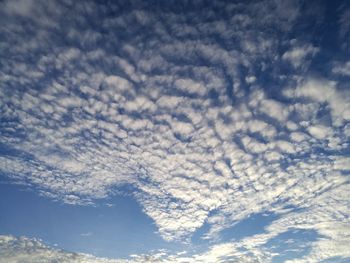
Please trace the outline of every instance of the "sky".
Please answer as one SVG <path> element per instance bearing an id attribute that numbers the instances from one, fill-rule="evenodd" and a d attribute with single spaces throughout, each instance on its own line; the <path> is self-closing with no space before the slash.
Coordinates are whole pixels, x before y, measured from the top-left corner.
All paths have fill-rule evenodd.
<path id="1" fill-rule="evenodd" d="M 152 262 L 183 263 L 253 262 L 322 263 L 350 262 L 350 2 L 334 0 L 263 0 L 241 1 L 172 0 L 168 1 L 146 0 L 91 1 L 55 0 L 2 0 L 0 8 L 0 263 L 54 263 L 58 262 L 111 263 Z"/>

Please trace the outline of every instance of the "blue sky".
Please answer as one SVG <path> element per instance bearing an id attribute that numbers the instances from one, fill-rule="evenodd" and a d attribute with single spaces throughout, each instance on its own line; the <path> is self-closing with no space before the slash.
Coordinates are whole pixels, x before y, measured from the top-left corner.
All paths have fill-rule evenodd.
<path id="1" fill-rule="evenodd" d="M 298 1 L 294 0 L 218 1 L 77 1 L 4 0 L 0 4 L 0 262 L 275 262 L 350 262 L 350 186 L 349 182 L 350 162 L 350 45 L 350 4 L 346 1 Z"/>

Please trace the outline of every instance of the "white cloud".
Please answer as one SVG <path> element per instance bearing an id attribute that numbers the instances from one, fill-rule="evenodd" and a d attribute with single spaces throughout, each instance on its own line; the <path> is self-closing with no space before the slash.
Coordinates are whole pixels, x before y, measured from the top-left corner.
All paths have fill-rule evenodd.
<path id="1" fill-rule="evenodd" d="M 294 47 L 290 50 L 286 51 L 282 56 L 282 59 L 288 61 L 296 68 L 300 67 L 301 66 L 305 63 L 308 56 L 313 57 L 318 51 L 319 53 L 319 49 L 311 45 L 308 44 L 306 45 Z"/>
<path id="2" fill-rule="evenodd" d="M 256 81 L 256 77 L 254 76 L 247 76 L 245 79 L 245 81 L 249 84 L 251 84 L 255 82 Z"/>
<path id="3" fill-rule="evenodd" d="M 290 135 L 291 139 L 296 142 L 298 143 L 303 141 L 307 139 L 308 137 L 305 133 L 299 132 L 292 132 Z"/>
<path id="4" fill-rule="evenodd" d="M 337 90 L 337 82 L 321 79 L 307 79 L 303 81 L 302 80 L 299 86 L 295 89 L 288 89 L 284 91 L 284 94 L 289 97 L 302 98 L 308 98 L 316 102 L 321 103 L 328 103 L 331 112 L 333 124 L 337 126 L 342 125 L 345 121 L 349 121 L 350 119 L 349 104 L 350 106 L 350 93 L 345 90 Z"/>
<path id="5" fill-rule="evenodd" d="M 350 157 L 342 157 L 337 159 L 336 160 L 334 165 L 334 169 L 339 170 L 350 170 Z"/>
<path id="6" fill-rule="evenodd" d="M 187 92 L 191 94 L 194 94 L 205 95 L 207 91 L 205 87 L 200 83 L 198 83 L 190 79 L 179 79 L 174 82 L 175 87 L 182 91 Z"/>
<path id="7" fill-rule="evenodd" d="M 77 22 L 69 26 L 69 41 L 78 43 L 75 48 L 61 46 L 54 41 L 66 35 L 65 27 L 57 27 L 53 33 L 40 24 L 31 29 L 37 34 L 33 45 L 25 41 L 27 24 L 18 28 L 17 20 L 10 21 L 3 47 L 10 55 L 22 57 L 23 63 L 16 66 L 5 60 L 0 76 L 4 83 L 0 92 L 1 110 L 5 117 L 1 125 L 2 144 L 22 154 L 0 156 L 0 171 L 14 180 L 44 189 L 46 196 L 72 204 L 91 204 L 94 200 L 114 194 L 113 189 L 124 184 L 132 184 L 136 189 L 133 193 L 145 213 L 152 217 L 163 239 L 189 241 L 190 236 L 206 222 L 209 226 L 206 237 L 211 239 L 224 229 L 254 214 L 268 211 L 279 213 L 281 218 L 272 223 L 263 234 L 250 236 L 238 241 L 214 245 L 205 253 L 189 256 L 168 255 L 168 262 L 221 262 L 237 258 L 244 262 L 267 262 L 274 256 L 262 246 L 272 238 L 293 228 L 312 229 L 328 238 L 328 242 L 319 240 L 312 244 L 312 258 L 332 243 L 340 245 L 328 251 L 327 257 L 348 255 L 343 247 L 348 239 L 339 233 L 349 216 L 345 194 L 347 178 L 343 173 L 348 170 L 343 152 L 335 152 L 338 146 L 347 147 L 350 97 L 348 91 L 339 87 L 338 81 L 300 76 L 297 69 L 288 76 L 279 76 L 267 62 L 280 63 L 277 51 L 284 45 L 275 40 L 281 31 L 288 31 L 299 14 L 299 7 L 291 2 L 266 1 L 254 3 L 245 10 L 234 4 L 227 9 L 217 8 L 233 19 L 224 21 L 205 9 L 199 11 L 204 13 L 187 22 L 183 15 L 169 12 L 161 20 L 158 13 L 139 10 L 113 18 L 99 19 L 93 10 L 101 10 L 92 2 L 87 3 L 82 14 L 78 4 L 70 11 L 62 6 L 58 8 L 64 16 L 51 16 L 53 25 L 66 16 Z M 317 48 L 307 44 L 287 51 L 282 58 L 299 67 L 317 52 Z M 254 77 L 266 74 L 273 79 L 288 83 L 289 89 L 279 89 L 286 97 L 278 99 L 278 94 L 271 94 L 269 83 L 258 83 Z M 102 37 L 91 28 L 85 32 L 78 25 L 84 24 L 84 11 L 101 24 L 105 33 Z M 303 212 L 285 212 L 285 205 L 300 208 Z M 333 157 L 322 155 L 318 149 L 332 150 Z M 249 84 L 252 92 L 242 88 L 244 81 Z M 240 16 L 231 16 L 237 8 L 243 12 Z M 272 25 L 277 34 L 265 29 Z M 191 39 L 181 39 L 182 35 L 191 35 Z M 140 255 L 135 257 L 141 262 L 146 258 Z M 326 112 L 323 119 L 319 118 L 319 112 Z M 46 248 L 38 254 L 47 256 Z M 57 252 L 51 252 L 58 257 L 66 257 Z M 100 38 L 98 49 L 93 43 Z M 213 35 L 223 40 L 217 42 Z M 207 22 L 204 17 L 213 17 Z"/>
<path id="8" fill-rule="evenodd" d="M 339 63 L 338 63 L 333 67 L 332 72 L 335 74 L 337 74 L 345 76 L 350 76 L 350 61 L 343 64 Z"/>
<path id="9" fill-rule="evenodd" d="M 262 112 L 273 118 L 277 119 L 279 121 L 286 121 L 288 117 L 289 111 L 288 113 L 288 108 L 286 107 L 281 103 L 271 99 L 269 100 L 263 100 L 260 102 L 259 109 Z"/>
<path id="10" fill-rule="evenodd" d="M 310 126 L 308 128 L 308 132 L 314 137 L 318 139 L 326 139 L 332 136 L 332 129 L 329 127 L 324 126 L 320 125 Z"/>
<path id="11" fill-rule="evenodd" d="M 0 262 L 3 263 L 34 262 L 41 263 L 57 262 L 68 263 L 78 262 L 87 263 L 116 263 L 129 262 L 126 260 L 112 260 L 104 258 L 99 258 L 89 255 L 79 253 L 75 253 L 67 252 L 62 250 L 51 248 L 42 243 L 42 241 L 37 239 L 31 239 L 24 237 L 17 238 L 12 236 L 6 236 L 2 235 L 0 238 L 0 253 L 1 255 Z"/>

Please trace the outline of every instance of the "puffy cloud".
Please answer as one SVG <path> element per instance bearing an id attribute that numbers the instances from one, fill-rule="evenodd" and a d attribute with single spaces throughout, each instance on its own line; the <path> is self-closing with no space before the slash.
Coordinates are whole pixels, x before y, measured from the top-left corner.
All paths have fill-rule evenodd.
<path id="1" fill-rule="evenodd" d="M 286 121 L 288 117 L 288 109 L 285 107 L 280 103 L 274 100 L 262 100 L 260 103 L 260 105 L 259 110 L 264 113 L 271 117 L 276 119 L 279 121 Z"/>
<path id="2" fill-rule="evenodd" d="M 292 49 L 287 51 L 282 55 L 282 59 L 290 62 L 293 66 L 293 67 L 297 68 L 301 66 L 305 63 L 308 56 L 313 57 L 318 51 L 319 53 L 319 49 L 309 44 L 306 45 L 293 47 Z"/>
<path id="3" fill-rule="evenodd" d="M 192 94 L 205 95 L 207 91 L 205 85 L 204 87 L 201 83 L 197 83 L 190 79 L 179 79 L 174 82 L 175 87 L 180 90 Z"/>
<path id="4" fill-rule="evenodd" d="M 318 126 L 309 126 L 308 128 L 308 132 L 314 137 L 318 139 L 326 139 L 332 136 L 332 129 L 328 127 L 320 125 L 316 125 Z"/>
<path id="5" fill-rule="evenodd" d="M 349 120 L 350 116 L 349 111 L 350 95 L 348 91 L 344 90 L 337 90 L 337 82 L 321 79 L 316 79 L 312 78 L 301 81 L 298 87 L 294 89 L 288 89 L 284 91 L 285 95 L 289 97 L 300 98 L 307 98 L 313 101 L 320 103 L 327 103 L 331 112 L 333 123 L 337 126 L 341 126 L 344 122 Z"/>

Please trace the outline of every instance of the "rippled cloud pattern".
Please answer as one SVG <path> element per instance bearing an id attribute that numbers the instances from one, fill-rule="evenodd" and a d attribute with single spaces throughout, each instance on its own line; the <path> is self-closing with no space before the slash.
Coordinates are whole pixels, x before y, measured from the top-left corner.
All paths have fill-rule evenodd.
<path id="1" fill-rule="evenodd" d="M 184 244 L 189 248 L 182 252 L 163 250 L 131 255 L 128 259 L 108 259 L 80 253 L 73 253 L 47 246 L 40 239 L 7 235 L 0 236 L 0 256 L 7 262 L 326 262 L 345 262 L 350 259 L 350 187 L 349 183 L 350 161 L 350 45 L 350 5 L 345 1 L 281 1 L 68 1 L 15 0 L 0 2 L 0 120 L 0 175 L 11 182 L 29 188 L 44 198 L 75 206 L 93 206 L 97 201 L 121 194 L 128 194 L 138 202 L 144 214 L 151 218 L 157 229 L 157 233 L 164 241 Z M 199 241 L 206 244 L 206 250 L 194 251 L 194 235 L 203 229 Z M 235 235 L 247 222 L 252 226 L 260 225 L 259 232 L 248 228 L 244 234 Z"/>

